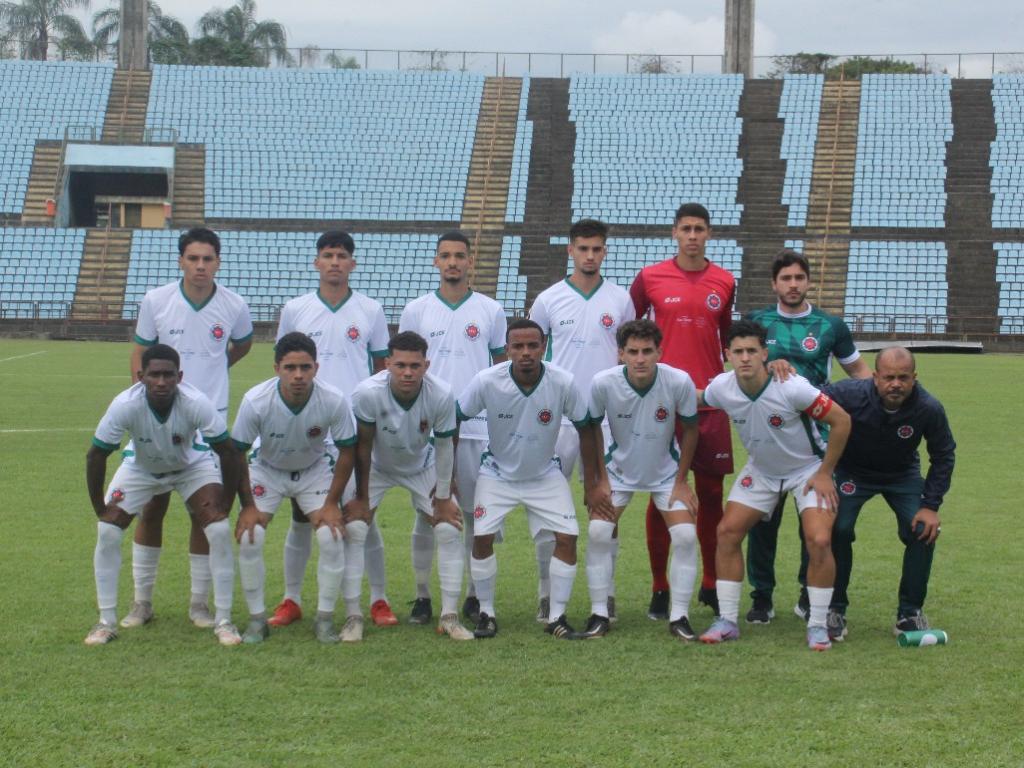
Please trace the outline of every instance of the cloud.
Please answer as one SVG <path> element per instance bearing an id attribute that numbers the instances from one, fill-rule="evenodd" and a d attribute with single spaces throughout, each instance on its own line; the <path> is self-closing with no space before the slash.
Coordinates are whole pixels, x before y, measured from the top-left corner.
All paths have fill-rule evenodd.
<path id="1" fill-rule="evenodd" d="M 722 55 L 724 47 L 724 17 L 712 15 L 702 19 L 693 19 L 672 9 L 664 9 L 652 12 L 634 11 L 625 13 L 612 28 L 598 34 L 594 37 L 592 45 L 595 52 L 606 53 L 650 53 L 692 55 Z M 774 33 L 761 23 L 755 21 L 755 51 L 774 51 L 776 41 Z"/>

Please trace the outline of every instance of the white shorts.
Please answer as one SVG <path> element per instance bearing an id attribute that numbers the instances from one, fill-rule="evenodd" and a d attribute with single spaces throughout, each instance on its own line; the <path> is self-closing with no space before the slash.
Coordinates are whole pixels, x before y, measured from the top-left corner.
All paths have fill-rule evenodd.
<path id="1" fill-rule="evenodd" d="M 418 472 L 404 475 L 395 475 L 371 466 L 369 481 L 369 501 L 370 509 L 374 510 L 378 507 L 387 491 L 394 487 L 402 487 L 409 491 L 413 506 L 416 511 L 429 517 L 433 517 L 432 498 L 436 484 L 436 468 L 432 466 Z"/>
<path id="2" fill-rule="evenodd" d="M 555 447 L 555 455 L 558 457 L 563 475 L 567 478 L 571 478 L 578 459 L 580 450 L 579 441 L 579 433 L 574 425 L 562 423 Z M 605 450 L 612 441 L 609 427 L 606 419 L 602 424 Z"/>
<path id="3" fill-rule="evenodd" d="M 671 495 L 671 489 L 665 490 L 651 491 L 650 494 L 656 509 L 660 511 L 665 511 L 687 510 L 686 505 L 680 502 L 671 510 L 669 508 L 669 502 Z M 614 507 L 619 508 L 623 508 L 627 506 L 635 493 L 642 493 L 645 491 L 623 490 L 612 490 L 611 500 Z"/>
<path id="4" fill-rule="evenodd" d="M 134 461 L 122 462 L 110 482 L 105 497 L 108 504 L 114 504 L 128 514 L 134 516 L 154 497 L 175 490 L 186 502 L 198 489 L 210 484 L 221 486 L 223 482 L 218 459 L 212 451 L 203 453 L 201 457 L 183 470 L 158 474 L 153 474 L 140 469 Z"/>
<path id="5" fill-rule="evenodd" d="M 535 539 L 542 530 L 578 536 L 578 526 L 571 491 L 567 481 L 560 473 L 552 471 L 535 480 L 525 481 L 506 481 L 481 473 L 477 482 L 475 503 L 473 510 L 475 536 L 494 534 L 502 528 L 504 519 L 519 503 L 525 507 L 531 536 Z"/>
<path id="6" fill-rule="evenodd" d="M 297 471 L 284 470 L 264 464 L 257 459 L 250 467 L 251 490 L 255 504 L 261 513 L 273 515 L 284 499 L 294 499 L 303 513 L 308 515 L 322 507 L 333 478 L 333 463 L 327 455 L 307 468 Z"/>
<path id="7" fill-rule="evenodd" d="M 796 503 L 799 512 L 822 506 L 815 492 L 803 493 L 808 480 L 820 469 L 820 463 L 810 465 L 802 472 L 789 478 L 782 479 L 766 477 L 749 461 L 737 475 L 728 497 L 728 502 L 735 502 L 762 512 L 764 520 L 769 520 L 780 498 L 787 493 L 791 493 Z"/>

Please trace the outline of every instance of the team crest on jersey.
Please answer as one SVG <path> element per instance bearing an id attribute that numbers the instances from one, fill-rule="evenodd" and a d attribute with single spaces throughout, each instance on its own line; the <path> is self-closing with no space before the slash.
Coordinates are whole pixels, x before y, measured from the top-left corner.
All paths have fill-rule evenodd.
<path id="1" fill-rule="evenodd" d="M 772 428 L 777 429 L 781 428 L 784 424 L 784 420 L 782 416 L 778 414 L 771 414 L 768 418 L 768 423 Z"/>
<path id="2" fill-rule="evenodd" d="M 722 298 L 715 293 L 710 293 L 706 299 L 706 304 L 709 309 L 716 311 L 721 308 L 722 304 Z"/>
<path id="3" fill-rule="evenodd" d="M 259 498 L 263 497 L 266 493 L 266 489 L 263 485 L 257 484 L 252 486 L 252 490 L 253 496 Z"/>
<path id="4" fill-rule="evenodd" d="M 552 420 L 553 416 L 551 411 L 547 409 L 542 409 L 537 416 L 538 421 L 542 424 L 545 425 L 549 424 Z"/>
<path id="5" fill-rule="evenodd" d="M 214 324 L 210 329 L 211 337 L 216 341 L 222 341 L 225 336 L 225 331 L 222 325 L 218 324 Z"/>
<path id="6" fill-rule="evenodd" d="M 654 416 L 655 420 L 659 423 L 663 423 L 668 419 L 669 413 L 667 409 L 663 406 L 659 406 L 655 412 Z"/>
<path id="7" fill-rule="evenodd" d="M 321 426 L 312 426 L 307 432 L 308 437 L 312 438 L 316 438 L 321 436 L 323 432 Z"/>
<path id="8" fill-rule="evenodd" d="M 897 430 L 897 435 L 903 439 L 907 439 L 913 436 L 914 432 L 914 428 L 910 425 L 902 425 Z"/>
<path id="9" fill-rule="evenodd" d="M 475 341 L 480 335 L 480 330 L 477 324 L 471 322 L 465 326 L 464 330 L 466 337 L 472 341 Z"/>
<path id="10" fill-rule="evenodd" d="M 429 429 L 429 425 L 427 420 L 424 419 L 419 422 L 419 429 L 420 433 L 424 433 Z"/>
<path id="11" fill-rule="evenodd" d="M 486 515 L 486 511 L 485 507 L 481 505 L 477 505 L 473 512 L 474 519 L 478 520 L 484 518 Z"/>
<path id="12" fill-rule="evenodd" d="M 177 434 L 172 434 L 172 444 L 176 445 L 180 445 L 183 441 L 182 435 Z"/>
<path id="13" fill-rule="evenodd" d="M 752 476 L 748 475 L 742 478 L 740 482 L 741 487 L 747 489 L 751 488 L 753 484 L 753 480 Z"/>
<path id="14" fill-rule="evenodd" d="M 602 327 L 606 329 L 611 329 L 614 324 L 614 319 L 611 315 L 607 313 L 603 313 L 601 316 L 599 321 Z"/>
<path id="15" fill-rule="evenodd" d="M 360 339 L 361 335 L 360 328 L 356 325 L 350 325 L 346 331 L 346 335 L 349 340 L 354 343 Z"/>
<path id="16" fill-rule="evenodd" d="M 801 344 L 804 350 L 808 352 L 813 352 L 817 350 L 819 346 L 818 340 L 812 335 L 809 335 L 805 338 L 804 338 Z"/>
<path id="17" fill-rule="evenodd" d="M 125 497 L 125 493 L 123 489 L 119 488 L 113 488 L 110 494 L 110 502 L 117 503 L 123 501 Z"/>
<path id="18" fill-rule="evenodd" d="M 840 493 L 848 496 L 854 494 L 857 490 L 854 482 L 848 480 L 840 484 L 839 489 Z"/>

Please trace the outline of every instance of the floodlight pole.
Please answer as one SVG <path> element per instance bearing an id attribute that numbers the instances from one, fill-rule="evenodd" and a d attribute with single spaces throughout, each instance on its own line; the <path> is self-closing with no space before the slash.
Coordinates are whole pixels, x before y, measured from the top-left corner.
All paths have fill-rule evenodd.
<path id="1" fill-rule="evenodd" d="M 148 5 L 147 0 L 120 0 L 120 23 L 118 53 L 118 65 L 119 69 L 144 70 L 149 69 L 149 60 L 147 46 L 148 16 Z"/>
<path id="2" fill-rule="evenodd" d="M 738 73 L 747 78 L 753 77 L 753 55 L 755 0 L 725 0 L 725 28 L 723 73 Z"/>

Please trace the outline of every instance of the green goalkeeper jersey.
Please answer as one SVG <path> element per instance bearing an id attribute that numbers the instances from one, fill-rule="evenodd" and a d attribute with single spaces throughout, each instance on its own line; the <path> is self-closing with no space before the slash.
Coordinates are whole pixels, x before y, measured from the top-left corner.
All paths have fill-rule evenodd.
<path id="1" fill-rule="evenodd" d="M 756 322 L 766 328 L 769 360 L 785 359 L 797 369 L 798 373 L 807 379 L 816 387 L 821 387 L 830 381 L 831 360 L 833 356 L 842 364 L 851 363 L 858 359 L 859 355 L 848 326 L 841 318 L 830 315 L 812 306 L 807 311 L 797 315 L 787 315 L 779 313 L 777 305 L 750 312 L 745 318 Z"/>

